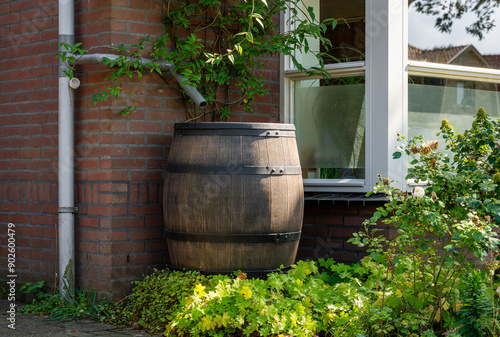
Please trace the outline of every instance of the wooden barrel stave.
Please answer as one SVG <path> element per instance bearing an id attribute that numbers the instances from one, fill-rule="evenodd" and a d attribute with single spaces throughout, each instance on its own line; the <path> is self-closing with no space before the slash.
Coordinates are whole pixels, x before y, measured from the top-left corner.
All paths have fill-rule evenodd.
<path id="1" fill-rule="evenodd" d="M 220 168 L 221 173 L 211 175 L 191 173 L 166 173 L 164 199 L 166 228 L 171 231 L 194 233 L 216 233 L 239 234 L 274 233 L 300 231 L 303 211 L 303 200 L 302 179 L 300 175 L 288 175 L 234 174 L 237 166 L 266 167 L 284 168 L 299 165 L 298 155 L 295 138 L 199 135 L 175 137 L 169 161 L 178 165 L 213 166 Z M 259 243 L 233 243 L 195 242 L 168 240 L 169 249 L 172 265 L 193 269 L 229 271 L 237 269 L 250 270 L 276 269 L 280 264 L 291 265 L 294 261 L 298 246 L 298 241 L 286 242 L 277 244 Z"/>

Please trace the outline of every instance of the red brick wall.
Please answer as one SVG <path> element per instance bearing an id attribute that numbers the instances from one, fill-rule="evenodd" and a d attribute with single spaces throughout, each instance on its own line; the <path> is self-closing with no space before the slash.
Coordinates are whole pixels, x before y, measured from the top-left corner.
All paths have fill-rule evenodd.
<path id="1" fill-rule="evenodd" d="M 317 201 L 310 200 L 305 202 L 305 213 L 301 239 L 297 259 L 310 259 L 315 260 L 321 258 L 325 259 L 332 258 L 337 262 L 346 263 L 352 263 L 358 261 L 366 255 L 365 250 L 346 242 L 351 238 L 353 233 L 363 230 L 363 222 L 372 215 L 376 206 L 348 205 L 347 202 Z"/>
<path id="2" fill-rule="evenodd" d="M 113 99 L 95 105 L 92 101 L 92 94 L 117 84 L 103 81 L 110 71 L 95 65 L 77 65 L 75 75 L 81 80 L 81 86 L 75 93 L 75 201 L 81 212 L 75 217 L 76 271 L 77 285 L 87 288 L 98 289 L 105 295 L 122 295 L 130 292 L 131 280 L 138 279 L 149 267 L 165 265 L 167 258 L 163 236 L 163 224 L 161 204 L 161 192 L 163 169 L 167 157 L 172 127 L 177 115 L 166 109 L 171 99 L 177 99 L 173 87 L 164 87 L 161 79 L 150 76 L 140 83 L 133 80 L 120 84 L 128 95 L 132 88 L 140 107 L 134 114 L 122 117 L 119 113 L 123 106 L 121 101 Z M 120 44 L 137 44 L 138 40 L 148 34 L 155 35 L 161 34 L 161 1 L 84 1 L 76 3 L 75 30 L 75 42 L 83 42 L 83 48 L 99 47 L 90 52 L 113 53 Z"/>
<path id="3" fill-rule="evenodd" d="M 6 244 L 7 225 L 10 221 L 16 225 L 16 272 L 20 280 L 27 281 L 43 278 L 52 284 L 57 266 L 57 244 L 55 239 L 57 234 L 57 64 L 54 57 L 57 46 L 57 1 L 0 1 L 0 236 L 1 240 L 0 265 L 5 268 L 7 259 Z"/>

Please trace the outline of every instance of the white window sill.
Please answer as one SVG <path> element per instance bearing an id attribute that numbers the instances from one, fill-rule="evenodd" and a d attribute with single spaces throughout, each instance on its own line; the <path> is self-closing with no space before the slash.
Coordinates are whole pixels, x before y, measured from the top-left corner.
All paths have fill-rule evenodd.
<path id="1" fill-rule="evenodd" d="M 335 192 L 364 193 L 368 192 L 372 190 L 372 188 L 368 186 L 365 186 L 365 180 L 361 179 L 303 179 L 304 189 L 305 192 Z"/>
<path id="2" fill-rule="evenodd" d="M 305 179 L 303 180 L 305 188 L 307 186 L 332 187 L 364 187 L 364 180 L 362 179 Z"/>

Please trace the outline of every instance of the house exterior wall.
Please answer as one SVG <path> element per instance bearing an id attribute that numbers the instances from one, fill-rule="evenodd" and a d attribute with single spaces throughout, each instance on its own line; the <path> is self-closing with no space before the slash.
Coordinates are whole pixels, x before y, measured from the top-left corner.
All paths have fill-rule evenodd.
<path id="1" fill-rule="evenodd" d="M 355 246 L 347 241 L 353 237 L 353 233 L 356 233 L 364 229 L 363 222 L 370 217 L 375 211 L 376 206 L 372 205 L 354 204 L 343 201 L 339 202 L 306 200 L 305 204 L 302 234 L 297 259 L 304 260 L 310 259 L 312 260 L 333 258 L 337 262 L 350 264 L 361 260 L 366 254 L 365 249 Z"/>
<path id="2" fill-rule="evenodd" d="M 92 94 L 115 84 L 103 82 L 110 71 L 97 65 L 78 65 L 75 73 L 82 83 L 75 93 L 75 203 L 80 212 L 75 216 L 76 286 L 99 290 L 101 295 L 122 296 L 130 292 L 131 282 L 138 279 L 153 266 L 164 266 L 168 261 L 162 215 L 163 176 L 173 135 L 173 124 L 188 119 L 177 88 L 155 75 L 147 75 L 141 82 L 134 78 L 120 83 L 126 95 L 132 91 L 139 108 L 129 115 L 120 116 L 122 101 L 113 99 L 94 105 Z M 56 1 L 42 0 L 0 1 L 0 271 L 7 276 L 7 227 L 10 222 L 15 224 L 16 255 L 15 270 L 20 283 L 43 280 L 49 285 L 56 284 L 58 269 L 57 157 L 58 147 L 58 62 L 56 56 L 58 45 L 58 5 Z M 85 49 L 97 46 L 91 52 L 113 53 L 120 44 L 136 44 L 141 37 L 150 34 L 152 38 L 162 33 L 162 0 L 84 0 L 75 2 L 75 40 Z M 362 252 L 346 243 L 349 233 L 357 229 L 370 212 L 371 208 L 320 206 L 306 205 L 304 234 L 297 258 L 334 257 L 337 261 L 352 262 L 362 257 Z M 276 58 L 265 59 L 267 67 L 264 73 L 270 94 L 258 99 L 255 113 L 236 112 L 232 114 L 232 122 L 279 122 L 279 63 Z"/>
<path id="3" fill-rule="evenodd" d="M 1 1 L 0 6 L 0 223 L 1 243 L 0 264 L 4 271 L 7 266 L 7 226 L 9 222 L 16 224 L 15 233 L 16 254 L 15 265 L 18 280 L 29 281 L 44 278 L 51 284 L 56 271 L 57 251 L 56 241 L 57 231 L 57 63 L 54 57 L 57 46 L 57 2 L 43 1 Z"/>

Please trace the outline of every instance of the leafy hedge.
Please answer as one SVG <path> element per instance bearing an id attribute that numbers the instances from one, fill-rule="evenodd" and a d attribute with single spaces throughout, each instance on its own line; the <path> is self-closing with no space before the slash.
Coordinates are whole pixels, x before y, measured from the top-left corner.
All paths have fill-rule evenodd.
<path id="1" fill-rule="evenodd" d="M 497 324 L 491 318 L 497 304 L 498 295 L 489 291 L 487 271 L 477 270 L 461 282 L 452 296 L 447 298 L 448 307 L 440 312 L 441 316 L 431 322 L 429 318 L 431 308 L 423 308 L 418 302 L 422 292 L 414 298 L 402 294 L 397 284 L 403 278 L 407 280 L 408 273 L 404 271 L 394 271 L 376 262 L 369 256 L 351 266 L 335 263 L 332 259 L 306 262 L 300 261 L 286 273 L 272 273 L 265 279 L 248 279 L 242 272 L 237 276 L 221 276 L 205 277 L 197 272 L 158 270 L 138 283 L 122 313 L 121 322 L 135 325 L 153 331 L 164 331 L 165 336 L 334 336 L 340 337 L 387 336 L 436 336 L 443 332 L 450 336 L 481 336 L 480 332 L 490 331 L 493 324 Z M 388 277 L 388 270 L 396 275 Z"/>

